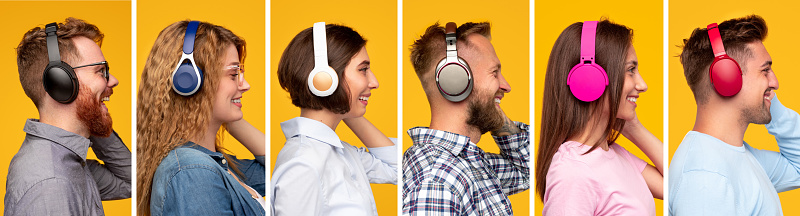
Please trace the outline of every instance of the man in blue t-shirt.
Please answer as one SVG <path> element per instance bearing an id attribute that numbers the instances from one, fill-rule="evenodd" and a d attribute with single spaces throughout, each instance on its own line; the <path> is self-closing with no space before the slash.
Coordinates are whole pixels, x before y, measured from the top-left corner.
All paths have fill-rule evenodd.
<path id="1" fill-rule="evenodd" d="M 794 189 L 800 186 L 800 116 L 780 103 L 773 91 L 779 87 L 777 78 L 772 69 L 772 60 L 763 43 L 767 35 L 767 24 L 759 15 L 749 16 L 728 20 L 717 25 L 712 23 L 705 29 L 695 29 L 690 38 L 684 40 L 683 50 L 680 56 L 686 78 L 697 104 L 697 113 L 694 127 L 685 137 L 673 156 L 669 171 L 669 215 L 782 215 L 781 204 L 777 193 Z M 768 132 L 776 137 L 780 152 L 755 149 L 743 140 L 745 131 L 751 123 L 765 124 Z"/>

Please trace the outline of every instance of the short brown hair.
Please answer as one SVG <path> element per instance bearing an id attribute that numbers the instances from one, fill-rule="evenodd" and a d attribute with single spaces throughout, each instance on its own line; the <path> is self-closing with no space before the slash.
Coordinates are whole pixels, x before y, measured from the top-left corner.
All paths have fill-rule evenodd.
<path id="1" fill-rule="evenodd" d="M 351 59 L 365 46 L 367 41 L 358 33 L 350 27 L 334 24 L 326 24 L 326 33 L 328 64 L 337 72 L 339 82 L 337 88 L 332 95 L 325 97 L 318 97 L 312 94 L 307 85 L 308 76 L 315 66 L 313 42 L 313 29 L 310 27 L 297 34 L 291 41 L 284 51 L 279 62 L 277 71 L 279 82 L 282 88 L 288 92 L 294 105 L 301 108 L 308 108 L 316 110 L 327 109 L 338 114 L 348 113 L 350 109 L 350 94 L 347 90 L 347 83 L 345 77 L 345 70 Z"/>
<path id="2" fill-rule="evenodd" d="M 692 91 L 696 101 L 699 104 L 706 103 L 710 94 L 714 91 L 710 82 L 708 72 L 710 66 L 714 59 L 714 54 L 709 39 L 707 29 L 698 28 L 694 30 L 689 38 L 683 40 L 682 52 L 680 55 L 680 60 L 683 66 L 686 80 Z M 759 41 L 764 41 L 767 35 L 767 25 L 764 19 L 757 15 L 750 15 L 740 18 L 730 19 L 719 24 L 718 27 L 727 54 L 738 62 L 742 68 L 742 72 L 746 73 L 746 63 L 749 58 L 753 57 L 752 51 L 747 47 L 748 43 Z"/>
<path id="3" fill-rule="evenodd" d="M 24 34 L 23 38 L 16 49 L 19 78 L 24 91 L 31 100 L 38 109 L 45 94 L 42 82 L 43 71 L 49 62 L 47 49 L 45 29 L 40 27 L 35 27 Z M 80 19 L 69 17 L 62 23 L 58 23 L 58 29 L 57 31 L 59 52 L 63 61 L 71 65 L 75 65 L 81 58 L 72 40 L 75 37 L 85 37 L 91 39 L 101 47 L 104 36 L 95 25 L 87 23 Z"/>
<path id="4" fill-rule="evenodd" d="M 436 22 L 436 23 L 428 27 L 423 35 L 412 44 L 410 49 L 411 51 L 410 59 L 416 73 L 427 94 L 430 81 L 434 80 L 432 72 L 436 64 L 445 57 L 446 44 L 445 43 L 445 27 Z M 456 33 L 458 42 L 462 42 L 467 47 L 471 47 L 471 44 L 466 40 L 468 35 L 475 34 L 479 34 L 491 40 L 491 25 L 487 22 L 481 22 L 477 23 L 469 22 L 463 24 L 457 28 Z"/>

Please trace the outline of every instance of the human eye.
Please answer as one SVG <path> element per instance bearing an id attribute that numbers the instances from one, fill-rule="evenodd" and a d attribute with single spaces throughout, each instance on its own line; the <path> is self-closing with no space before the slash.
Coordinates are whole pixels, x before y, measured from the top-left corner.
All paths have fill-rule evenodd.
<path id="1" fill-rule="evenodd" d="M 369 66 L 365 66 L 365 67 L 360 68 L 357 70 L 363 73 L 366 73 L 370 68 Z"/>

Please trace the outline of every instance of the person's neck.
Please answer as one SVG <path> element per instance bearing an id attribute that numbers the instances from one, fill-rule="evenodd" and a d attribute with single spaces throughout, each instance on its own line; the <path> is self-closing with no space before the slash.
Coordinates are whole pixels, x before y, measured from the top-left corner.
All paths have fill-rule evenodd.
<path id="1" fill-rule="evenodd" d="M 590 118 L 586 125 L 581 133 L 580 133 L 568 138 L 568 141 L 573 141 L 581 143 L 588 146 L 593 146 L 597 145 L 597 147 L 607 151 L 609 147 L 606 141 L 606 136 L 605 132 L 608 124 L 608 119 L 605 115 L 600 117 L 594 117 Z"/>
<path id="2" fill-rule="evenodd" d="M 737 111 L 733 105 L 729 106 L 725 105 L 720 106 L 698 105 L 696 119 L 694 127 L 692 130 L 712 136 L 730 145 L 738 147 L 743 146 L 743 140 L 744 134 L 749 124 L 744 123 L 740 120 L 741 114 Z"/>
<path id="3" fill-rule="evenodd" d="M 316 110 L 304 108 L 301 111 L 300 117 L 302 117 L 314 120 L 321 122 L 329 127 L 335 131 L 338 125 L 342 120 L 343 118 L 341 114 L 337 114 L 330 111 L 326 109 Z"/>
<path id="4" fill-rule="evenodd" d="M 217 122 L 211 122 L 208 127 L 206 131 L 203 135 L 202 138 L 198 137 L 196 137 L 189 140 L 193 142 L 195 142 L 194 143 L 203 147 L 213 152 L 216 152 L 216 135 L 220 128 L 222 124 L 223 123 Z"/>
<path id="5" fill-rule="evenodd" d="M 70 111 L 63 109 L 54 110 L 52 109 L 39 109 L 39 122 L 54 126 L 62 129 L 66 131 L 74 133 L 84 137 L 89 138 L 90 134 L 88 129 L 83 122 L 78 119 L 74 111 Z"/>
<path id="6" fill-rule="evenodd" d="M 469 137 L 471 142 L 476 144 L 480 141 L 482 134 L 477 127 L 467 124 L 466 121 L 468 117 L 467 110 L 465 107 L 457 107 L 455 103 L 451 103 L 447 103 L 437 107 L 439 108 L 432 107 L 431 118 L 431 122 L 429 128 L 442 131 L 445 131 L 462 135 Z"/>

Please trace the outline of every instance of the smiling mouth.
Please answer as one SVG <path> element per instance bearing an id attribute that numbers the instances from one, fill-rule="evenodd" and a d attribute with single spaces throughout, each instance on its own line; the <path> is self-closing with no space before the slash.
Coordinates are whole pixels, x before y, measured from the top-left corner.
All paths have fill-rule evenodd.
<path id="1" fill-rule="evenodd" d="M 361 96 L 357 98 L 359 99 L 357 100 L 364 101 L 368 101 L 369 97 L 367 96 Z"/>
<path id="2" fill-rule="evenodd" d="M 771 90 L 766 90 L 768 91 L 765 91 L 764 95 L 764 99 L 770 101 L 772 99 L 773 95 Z"/>
<path id="3" fill-rule="evenodd" d="M 239 99 L 234 99 L 230 101 L 233 103 L 241 103 L 241 98 L 237 98 Z"/>
<path id="4" fill-rule="evenodd" d="M 636 103 L 637 99 L 636 97 L 627 97 L 627 100 L 631 102 Z"/>
<path id="5" fill-rule="evenodd" d="M 106 97 L 101 98 L 101 102 L 110 101 L 110 96 L 106 96 Z"/>

